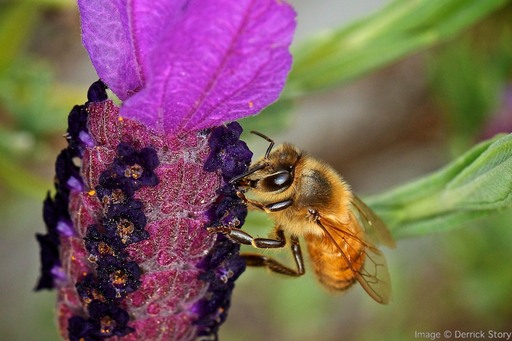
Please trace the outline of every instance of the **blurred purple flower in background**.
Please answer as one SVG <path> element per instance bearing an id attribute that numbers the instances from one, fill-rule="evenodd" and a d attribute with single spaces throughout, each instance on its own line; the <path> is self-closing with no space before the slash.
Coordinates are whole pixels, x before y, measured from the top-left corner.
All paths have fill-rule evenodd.
<path id="1" fill-rule="evenodd" d="M 101 80 L 90 87 L 86 104 L 74 107 L 69 116 L 68 147 L 61 152 L 56 163 L 55 195 L 47 195 L 43 210 L 47 233 L 36 235 L 41 248 L 42 272 L 36 290 L 58 288 L 58 321 L 62 336 L 71 340 L 99 340 L 111 337 L 121 337 L 127 340 L 187 340 L 201 336 L 215 338 L 220 324 L 226 319 L 234 282 L 246 266 L 239 254 L 239 247 L 222 236 L 208 235 L 205 226 L 243 222 L 247 211 L 227 181 L 247 169 L 252 155 L 245 143 L 239 140 L 242 129 L 237 122 L 225 123 L 257 113 L 278 98 L 291 64 L 291 57 L 288 51 L 295 25 L 295 13 L 288 4 L 278 0 L 189 0 L 132 0 L 79 0 L 84 45 Z M 123 102 L 120 108 L 107 98 L 106 86 Z"/>
<path id="2" fill-rule="evenodd" d="M 479 137 L 480 140 L 483 140 L 491 138 L 497 134 L 502 133 L 508 133 L 512 132 L 512 85 L 509 84 L 504 90 L 502 96 L 501 104 L 493 114 L 488 117 L 487 121 L 484 125 L 483 129 Z"/>

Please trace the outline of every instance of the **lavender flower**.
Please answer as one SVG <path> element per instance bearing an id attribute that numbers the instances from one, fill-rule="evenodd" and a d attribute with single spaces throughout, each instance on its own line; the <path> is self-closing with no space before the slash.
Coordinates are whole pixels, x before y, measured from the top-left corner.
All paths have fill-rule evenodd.
<path id="1" fill-rule="evenodd" d="M 79 0 L 84 44 L 101 79 L 89 88 L 87 103 L 74 107 L 69 116 L 68 147 L 61 152 L 56 163 L 55 195 L 47 195 L 44 205 L 44 220 L 48 231 L 36 236 L 41 248 L 42 273 L 36 289 L 58 288 L 58 322 L 62 336 L 71 340 L 100 340 L 111 337 L 126 340 L 186 340 L 198 337 L 216 338 L 218 327 L 226 318 L 234 282 L 246 267 L 237 246 L 223 236 L 209 235 L 204 227 L 244 221 L 247 211 L 227 181 L 246 170 L 252 156 L 245 143 L 239 140 L 242 129 L 238 123 L 223 123 L 257 113 L 278 98 L 291 64 L 288 48 L 295 25 L 293 9 L 280 0 L 189 0 L 117 1 Z M 123 102 L 118 108 L 106 95 L 107 85 Z"/>

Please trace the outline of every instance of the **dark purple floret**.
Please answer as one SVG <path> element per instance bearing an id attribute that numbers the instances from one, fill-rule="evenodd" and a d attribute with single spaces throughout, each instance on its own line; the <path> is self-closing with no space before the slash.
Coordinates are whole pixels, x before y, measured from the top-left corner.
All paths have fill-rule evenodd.
<path id="1" fill-rule="evenodd" d="M 69 148 L 63 149 L 57 158 L 55 166 L 56 175 L 58 190 L 69 190 L 82 191 L 84 186 L 82 179 L 80 175 L 80 169 L 74 164 L 73 159 L 74 156 Z"/>
<path id="2" fill-rule="evenodd" d="M 210 271 L 213 275 L 219 266 L 223 265 L 221 264 L 227 260 L 235 255 L 236 255 L 239 250 L 239 245 L 234 243 L 225 237 L 226 236 L 219 235 L 213 250 L 197 265 L 198 268 L 203 269 L 207 272 Z M 210 276 L 211 274 L 206 273 L 200 276 Z"/>
<path id="3" fill-rule="evenodd" d="M 246 264 L 245 260 L 241 257 L 228 257 L 224 264 L 224 268 L 220 266 L 217 270 L 217 276 L 221 281 L 225 282 L 229 281 L 233 282 L 244 272 L 246 268 Z"/>
<path id="4" fill-rule="evenodd" d="M 106 303 L 96 300 L 90 303 L 88 308 L 90 319 L 98 323 L 100 327 L 98 336 L 106 337 L 115 336 L 123 336 L 134 331 L 134 329 L 127 326 L 130 318 L 127 312 L 123 309 L 115 305 Z"/>
<path id="5" fill-rule="evenodd" d="M 79 316 L 74 316 L 69 319 L 68 328 L 69 337 L 70 341 L 83 341 L 81 340 L 97 341 L 114 336 L 125 336 L 135 330 L 127 325 L 129 318 L 128 312 L 114 305 L 95 300 L 89 304 L 88 310 L 90 316 L 89 320 Z"/>
<path id="6" fill-rule="evenodd" d="M 43 203 L 43 219 L 48 232 L 56 232 L 56 227 L 59 217 L 63 215 L 58 210 L 59 206 L 56 206 L 54 201 L 51 196 L 50 192 L 47 192 L 47 195 Z M 57 235 L 57 233 L 54 234 Z"/>
<path id="7" fill-rule="evenodd" d="M 199 335 L 202 336 L 216 335 L 219 327 L 225 320 L 231 303 L 231 293 L 234 288 L 234 282 L 243 272 L 246 266 L 244 260 L 238 255 L 239 246 L 235 246 L 232 242 L 224 238 L 220 239 L 224 239 L 210 252 L 216 256 L 209 258 L 209 264 L 202 264 L 215 270 L 204 271 L 199 278 L 210 283 L 208 298 L 198 302 L 195 307 L 200 317 L 195 323 L 201 327 Z M 224 261 L 219 262 L 223 257 Z"/>
<path id="8" fill-rule="evenodd" d="M 247 160 L 251 159 L 253 154 L 249 150 L 245 142 L 243 141 L 238 141 L 236 144 L 230 145 L 225 148 L 225 153 L 230 156 L 225 159 L 222 168 L 222 172 L 226 178 L 230 179 L 237 175 L 242 174 L 246 170 L 248 165 Z"/>
<path id="9" fill-rule="evenodd" d="M 147 223 L 147 219 L 143 211 L 143 204 L 141 201 L 130 198 L 124 203 L 120 204 L 111 204 L 109 207 L 103 223 L 106 234 L 111 237 L 118 236 L 124 244 L 128 245 L 149 238 L 149 233 L 144 229 Z"/>
<path id="10" fill-rule="evenodd" d="M 209 143 L 211 149 L 213 150 L 219 147 L 223 147 L 237 143 L 243 131 L 243 129 L 239 123 L 235 122 L 231 122 L 225 126 L 222 126 L 214 128 L 211 133 Z"/>
<path id="11" fill-rule="evenodd" d="M 121 239 L 118 235 L 108 235 L 99 231 L 98 226 L 92 225 L 87 229 L 87 233 L 84 238 L 85 248 L 89 251 L 92 258 L 91 261 L 97 260 L 100 257 L 108 255 L 118 257 L 126 257 L 126 253 L 124 251 L 125 245 Z"/>
<path id="12" fill-rule="evenodd" d="M 59 226 L 64 222 L 70 222 L 69 218 L 69 214 L 67 210 L 67 195 L 58 192 L 53 200 L 49 192 L 43 204 L 43 218 L 46 226 L 47 234 L 36 234 L 36 238 L 40 247 L 41 271 L 41 276 L 36 286 L 35 290 L 48 289 L 53 289 L 55 286 L 55 269 L 61 267 L 61 263 L 59 257 L 59 251 L 60 243 L 59 234 L 66 234 L 59 230 Z"/>
<path id="13" fill-rule="evenodd" d="M 98 260 L 97 276 L 100 290 L 105 297 L 109 300 L 114 300 L 125 297 L 129 293 L 134 292 L 140 285 L 140 280 L 141 271 L 137 263 L 133 261 L 125 261 L 112 256 L 104 256 Z"/>
<path id="14" fill-rule="evenodd" d="M 61 263 L 59 257 L 59 245 L 58 238 L 56 239 L 54 235 L 50 234 L 43 235 L 41 234 L 36 234 L 36 238 L 39 244 L 40 248 L 41 270 L 41 275 L 35 289 L 36 291 L 44 289 L 50 290 L 54 288 L 55 284 L 55 280 L 53 272 L 55 267 L 60 267 Z"/>
<path id="15" fill-rule="evenodd" d="M 101 102 L 107 100 L 108 98 L 106 91 L 107 87 L 103 81 L 99 80 L 92 84 L 88 90 L 87 97 L 89 102 Z"/>
<path id="16" fill-rule="evenodd" d="M 143 167 L 145 174 L 142 175 L 150 178 L 154 178 L 154 173 L 152 173 L 159 164 L 158 156 L 155 149 L 147 147 L 142 149 L 138 151 L 130 145 L 126 143 L 120 143 L 117 148 L 118 156 L 120 164 L 125 165 L 131 165 L 138 164 Z M 151 185 L 155 185 L 159 182 L 157 180 Z"/>
<path id="17" fill-rule="evenodd" d="M 52 202 L 53 207 L 54 217 L 56 218 L 55 223 L 55 228 L 59 220 L 63 218 L 66 219 L 70 219 L 68 208 L 69 200 L 69 192 L 66 188 L 62 190 L 57 190 Z"/>
<path id="18" fill-rule="evenodd" d="M 112 204 L 120 204 L 125 203 L 129 197 L 123 190 L 119 188 L 106 188 L 98 184 L 95 189 L 97 196 L 102 203 L 106 209 Z"/>
<path id="19" fill-rule="evenodd" d="M 78 316 L 74 316 L 69 319 L 68 326 L 68 335 L 70 341 L 100 341 L 104 338 L 96 335 L 97 331 L 100 327 L 98 322 Z"/>
<path id="20" fill-rule="evenodd" d="M 85 303 L 89 303 L 96 299 L 105 299 L 99 288 L 98 282 L 96 278 L 92 273 L 88 273 L 81 278 L 75 285 L 77 292 L 79 296 Z"/>
<path id="21" fill-rule="evenodd" d="M 68 140 L 73 139 L 77 139 L 80 132 L 81 131 L 87 130 L 88 114 L 85 105 L 75 105 L 69 114 L 68 119 Z"/>
<path id="22" fill-rule="evenodd" d="M 46 227 L 47 235 L 36 234 L 36 238 L 40 246 L 41 268 L 41 276 L 35 290 L 46 289 L 51 289 L 55 287 L 56 281 L 62 280 L 61 263 L 59 259 L 60 237 L 69 237 L 75 235 L 73 224 L 70 217 L 68 208 L 70 191 L 80 192 L 84 190 L 84 184 L 81 176 L 79 167 L 74 163 L 74 158 L 80 158 L 85 148 L 84 140 L 90 137 L 88 133 L 87 124 L 88 115 L 85 106 L 75 106 L 70 113 L 68 119 L 69 128 L 66 137 L 68 141 L 68 147 L 62 150 L 56 159 L 55 168 L 56 175 L 55 180 L 55 186 L 56 192 L 53 198 L 48 194 L 44 202 L 43 209 L 43 217 Z"/>
<path id="23" fill-rule="evenodd" d="M 47 233 L 54 241 L 57 245 L 60 243 L 59 238 L 59 233 L 57 229 L 58 222 L 63 218 L 65 219 L 69 219 L 69 214 L 67 210 L 67 197 L 57 194 L 53 200 L 49 192 L 48 193 L 43 205 L 43 219 L 45 223 L 46 227 Z"/>
<path id="24" fill-rule="evenodd" d="M 68 128 L 66 137 L 68 141 L 69 147 L 70 152 L 75 156 L 81 157 L 84 151 L 86 145 L 87 145 L 92 141 L 87 138 L 89 135 L 88 126 L 87 128 L 88 114 L 85 105 L 76 105 L 69 114 L 68 119 Z"/>
<path id="25" fill-rule="evenodd" d="M 153 186 L 157 185 L 159 181 L 154 171 L 159 164 L 159 161 L 156 152 L 153 148 L 144 148 L 138 151 L 130 145 L 126 143 L 120 143 L 117 150 L 118 155 L 108 170 L 101 174 L 99 184 L 107 190 L 117 189 L 121 189 L 129 196 L 133 195 L 134 191 L 138 190 L 143 186 Z"/>
<path id="26" fill-rule="evenodd" d="M 134 199 L 130 197 L 125 202 L 118 204 L 111 204 L 105 216 L 106 220 L 117 220 L 120 218 L 124 218 L 128 219 L 132 222 L 138 227 L 142 227 L 146 225 L 146 218 L 143 211 L 144 204 L 140 200 Z"/>
<path id="27" fill-rule="evenodd" d="M 253 155 L 244 141 L 238 140 L 243 128 L 237 122 L 233 122 L 227 125 L 215 128 L 212 132 L 209 140 L 209 144 L 212 151 L 205 163 L 204 170 L 212 172 L 220 169 L 225 180 L 229 180 L 235 176 L 243 173 L 247 168 Z"/>
<path id="28" fill-rule="evenodd" d="M 131 180 L 118 175 L 116 169 L 112 169 L 101 173 L 99 180 L 99 186 L 97 186 L 96 191 L 102 195 L 111 195 L 106 193 L 112 193 L 113 190 L 120 189 L 128 196 L 133 196 L 135 190 Z"/>
<path id="29" fill-rule="evenodd" d="M 242 203 L 240 199 L 236 196 L 232 185 L 228 185 L 231 187 L 231 192 L 227 195 L 223 196 L 221 200 L 210 210 L 209 215 L 212 221 L 214 221 L 214 226 L 223 225 L 228 225 L 233 222 L 237 221 L 240 226 L 244 224 L 248 211 L 246 205 Z"/>

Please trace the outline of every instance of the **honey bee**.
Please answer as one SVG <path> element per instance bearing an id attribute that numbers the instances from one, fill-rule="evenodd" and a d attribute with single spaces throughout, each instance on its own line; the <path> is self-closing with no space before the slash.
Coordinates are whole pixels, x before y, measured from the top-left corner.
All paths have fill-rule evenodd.
<path id="1" fill-rule="evenodd" d="M 261 249 L 282 248 L 289 244 L 297 268 L 291 268 L 265 255 L 253 253 L 242 254 L 249 266 L 265 267 L 274 272 L 297 277 L 305 273 L 304 261 L 298 237 L 304 237 L 313 268 L 319 281 L 329 290 L 338 292 L 345 291 L 357 281 L 374 300 L 383 304 L 389 303 L 391 296 L 390 278 L 384 256 L 375 245 L 380 243 L 392 248 L 395 244 L 385 225 L 371 209 L 352 193 L 349 187 L 338 173 L 330 166 L 310 156 L 296 147 L 287 143 L 274 147 L 274 141 L 261 133 L 251 131 L 270 143 L 265 155 L 251 166 L 246 172 L 229 181 L 237 187 L 237 194 L 250 209 L 262 210 L 271 216 L 276 223 L 271 238 L 255 238 L 238 228 L 235 223 L 229 226 L 217 226 L 208 228 L 209 233 L 222 233 L 235 242 Z M 291 237 L 287 244 L 286 235 Z"/>

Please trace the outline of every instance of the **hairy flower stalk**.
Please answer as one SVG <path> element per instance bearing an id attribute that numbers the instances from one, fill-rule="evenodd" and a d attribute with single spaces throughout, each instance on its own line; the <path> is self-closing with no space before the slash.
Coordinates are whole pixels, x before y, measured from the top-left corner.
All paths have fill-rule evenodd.
<path id="1" fill-rule="evenodd" d="M 247 210 L 228 181 L 248 168 L 252 154 L 240 139 L 242 129 L 237 122 L 225 123 L 241 117 L 255 114 L 276 99 L 282 89 L 291 61 L 288 49 L 295 24 L 293 10 L 285 3 L 273 0 L 217 1 L 109 1 L 79 0 L 84 44 L 101 79 L 89 88 L 87 103 L 71 110 L 67 135 L 68 147 L 59 154 L 56 163 L 55 193 L 47 195 L 43 212 L 47 233 L 36 235 L 41 248 L 42 272 L 36 289 L 58 289 L 58 321 L 62 337 L 72 340 L 99 340 L 110 338 L 128 340 L 189 340 L 199 337 L 216 338 L 218 328 L 226 318 L 235 281 L 245 268 L 238 246 L 222 236 L 209 235 L 206 226 L 243 224 Z M 107 97 L 107 86 L 123 101 L 119 108 Z"/>

